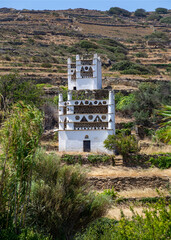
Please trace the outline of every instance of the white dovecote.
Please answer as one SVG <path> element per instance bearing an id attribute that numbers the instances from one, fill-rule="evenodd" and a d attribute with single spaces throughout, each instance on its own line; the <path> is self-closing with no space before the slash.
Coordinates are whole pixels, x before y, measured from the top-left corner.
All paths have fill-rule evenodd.
<path id="1" fill-rule="evenodd" d="M 74 64 L 69 57 L 68 61 L 68 86 L 67 101 L 63 101 L 62 94 L 59 94 L 59 151 L 73 152 L 89 152 L 87 151 L 103 153 L 105 152 L 110 153 L 107 149 L 104 148 L 104 140 L 111 134 L 115 134 L 115 106 L 114 93 L 113 91 L 109 91 L 108 99 L 95 99 L 97 98 L 80 100 L 80 99 L 72 100 L 72 90 L 85 90 L 85 94 L 89 94 L 87 90 L 93 90 L 92 94 L 96 95 L 96 90 L 102 89 L 102 85 L 101 62 L 100 57 L 96 54 L 94 54 L 93 58 L 87 57 L 80 57 L 78 54 L 76 57 L 76 61 Z"/>

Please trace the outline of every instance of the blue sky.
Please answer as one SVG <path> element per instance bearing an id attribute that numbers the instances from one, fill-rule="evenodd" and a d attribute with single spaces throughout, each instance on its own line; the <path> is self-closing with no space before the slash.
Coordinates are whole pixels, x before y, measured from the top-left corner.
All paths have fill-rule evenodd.
<path id="1" fill-rule="evenodd" d="M 138 8 L 143 8 L 148 11 L 151 11 L 158 7 L 164 7 L 168 9 L 171 9 L 171 0 L 84 0 L 61 0 L 63 1 L 57 0 L 0 0 L 0 8 L 4 7 L 20 9 L 30 9 L 43 10 L 41 9 L 58 10 L 72 8 L 81 8 L 92 9 L 103 10 L 107 10 L 111 7 L 120 7 L 126 9 L 130 11 L 134 11 Z"/>

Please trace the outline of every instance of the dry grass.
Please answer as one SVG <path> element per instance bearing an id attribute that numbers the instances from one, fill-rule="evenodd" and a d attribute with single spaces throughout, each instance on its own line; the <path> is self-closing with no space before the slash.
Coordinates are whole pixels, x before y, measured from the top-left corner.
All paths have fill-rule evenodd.
<path id="1" fill-rule="evenodd" d="M 120 177 L 147 177 L 151 176 L 166 177 L 166 176 L 171 178 L 171 169 L 161 170 L 157 168 L 141 169 L 143 168 L 130 168 L 119 166 L 111 167 L 113 166 L 102 166 L 98 167 L 89 167 L 88 177 L 104 177 L 102 178 L 109 177 L 113 178 Z"/>
<path id="2" fill-rule="evenodd" d="M 109 210 L 105 216 L 106 217 L 112 219 L 120 220 L 121 216 L 121 211 L 123 211 L 124 215 L 129 218 L 131 218 L 133 214 L 129 207 L 123 206 L 119 206 L 121 207 L 114 207 L 110 209 Z M 144 207 L 135 207 L 133 208 L 135 213 L 136 211 L 138 214 L 143 216 L 144 215 L 143 211 Z"/>
<path id="3" fill-rule="evenodd" d="M 137 198 L 152 197 L 157 197 L 158 195 L 157 191 L 154 189 L 148 188 L 144 188 L 146 189 L 134 189 L 127 191 L 123 191 L 119 192 L 119 196 L 126 198 Z M 160 189 L 160 193 L 164 196 L 166 196 L 170 193 L 165 189 Z"/>
<path id="4" fill-rule="evenodd" d="M 140 152 L 140 153 L 149 154 L 149 155 L 152 154 L 157 153 L 155 154 L 164 153 L 171 153 L 171 145 L 164 145 L 166 146 L 161 146 L 159 147 L 155 146 L 143 147 Z"/>

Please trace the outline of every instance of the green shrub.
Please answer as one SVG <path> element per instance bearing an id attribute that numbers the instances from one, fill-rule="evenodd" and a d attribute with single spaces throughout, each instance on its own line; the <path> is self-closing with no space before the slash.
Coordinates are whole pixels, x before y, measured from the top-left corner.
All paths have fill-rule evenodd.
<path id="1" fill-rule="evenodd" d="M 113 189 L 105 189 L 102 194 L 102 195 L 106 195 L 111 197 L 113 199 L 111 200 L 115 200 L 118 196 L 118 194 L 114 189 L 114 187 L 111 188 Z"/>
<path id="2" fill-rule="evenodd" d="M 50 63 L 42 63 L 41 67 L 46 68 L 51 68 L 52 66 L 52 64 Z"/>
<path id="3" fill-rule="evenodd" d="M 151 14 L 147 17 L 147 21 L 155 21 L 153 20 L 159 21 L 162 17 L 162 16 L 156 13 L 152 13 L 154 14 Z"/>
<path id="4" fill-rule="evenodd" d="M 125 133 L 120 133 L 120 134 L 113 135 L 109 135 L 105 141 L 104 140 L 104 145 L 106 149 L 111 150 L 117 150 L 123 157 L 123 161 L 125 162 L 130 154 L 134 153 L 138 153 L 140 149 L 139 149 L 138 145 L 138 141 L 136 139 L 134 135 L 130 135 L 128 136 L 123 134 Z"/>
<path id="5" fill-rule="evenodd" d="M 165 17 L 160 20 L 161 23 L 171 24 L 171 16 L 167 16 L 169 17 Z"/>
<path id="6" fill-rule="evenodd" d="M 135 95 L 133 94 L 129 94 L 128 96 L 124 96 L 120 98 L 121 99 L 117 102 L 116 106 L 116 110 L 119 111 L 123 112 L 130 109 L 130 106 L 134 103 L 135 99 Z"/>
<path id="7" fill-rule="evenodd" d="M 94 43 L 90 41 L 86 40 L 82 40 L 81 42 L 80 40 L 80 46 L 81 48 L 90 49 L 90 48 L 97 49 L 98 48 L 97 44 Z"/>
<path id="8" fill-rule="evenodd" d="M 135 57 L 144 58 L 148 58 L 148 56 L 146 52 L 139 52 L 135 54 L 137 56 Z"/>
<path id="9" fill-rule="evenodd" d="M 87 185 L 87 179 L 83 173 L 80 170 L 79 166 L 74 166 L 62 165 L 58 156 L 54 154 L 47 154 L 40 149 L 35 156 L 36 163 L 34 169 L 34 182 L 29 207 L 28 224 L 32 224 L 38 231 L 51 234 L 54 239 L 72 239 L 73 234 L 74 234 L 84 226 L 103 215 L 106 211 L 110 203 L 109 197 L 91 192 L 88 192 L 89 185 Z"/>
<path id="10" fill-rule="evenodd" d="M 74 164 L 78 163 L 82 164 L 82 156 L 80 155 L 72 155 L 66 154 L 62 156 L 61 159 L 61 160 L 66 162 L 68 164 Z"/>
<path id="11" fill-rule="evenodd" d="M 112 68 L 110 70 L 122 71 L 121 72 L 121 73 L 126 74 L 147 74 L 152 73 L 147 67 L 143 66 L 143 65 L 128 61 L 129 60 L 123 60 L 125 61 L 121 61 L 112 65 Z"/>
<path id="12" fill-rule="evenodd" d="M 75 237 L 76 240 L 123 240 L 163 240 L 170 239 L 171 232 L 171 228 L 170 224 L 171 220 L 171 206 L 170 202 L 168 207 L 167 203 L 164 199 L 160 199 L 157 203 L 149 204 L 147 208 L 144 208 L 144 216 L 142 216 L 137 213 L 131 207 L 132 214 L 132 218 L 127 218 L 121 211 L 121 219 L 118 221 L 106 219 L 99 219 L 88 226 L 83 233 L 78 234 Z"/>
<path id="13" fill-rule="evenodd" d="M 171 154 L 168 153 L 168 154 L 164 156 L 152 157 L 149 159 L 149 161 L 152 165 L 157 167 L 161 169 L 167 169 L 171 167 Z"/>
<path id="14" fill-rule="evenodd" d="M 147 14 L 145 10 L 143 9 L 137 9 L 134 13 L 135 16 L 138 17 L 146 17 Z"/>
<path id="15" fill-rule="evenodd" d="M 124 9 L 117 7 L 111 7 L 108 12 L 109 12 L 109 14 L 113 15 L 117 15 L 121 16 L 130 17 L 131 15 L 132 14 L 128 11 Z"/>
<path id="16" fill-rule="evenodd" d="M 91 163 L 104 163 L 109 161 L 111 157 L 106 155 L 88 155 L 88 161 Z"/>
<path id="17" fill-rule="evenodd" d="M 159 7 L 161 8 L 156 8 L 155 11 L 156 13 L 161 14 L 167 14 L 168 10 L 165 8 L 163 8 Z"/>

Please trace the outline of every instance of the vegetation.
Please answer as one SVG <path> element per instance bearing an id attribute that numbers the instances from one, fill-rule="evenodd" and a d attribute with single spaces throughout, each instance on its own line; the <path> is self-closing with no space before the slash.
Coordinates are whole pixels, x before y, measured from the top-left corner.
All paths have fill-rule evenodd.
<path id="1" fill-rule="evenodd" d="M 152 165 L 153 166 L 157 167 L 161 169 L 166 169 L 171 168 L 171 154 L 168 154 L 165 156 L 151 157 L 149 160 L 149 161 Z"/>
<path id="2" fill-rule="evenodd" d="M 132 74 L 139 75 L 152 74 L 157 72 L 157 69 L 153 68 L 150 68 L 137 63 L 131 62 L 128 60 L 123 60 L 125 61 L 121 61 L 112 65 L 112 68 L 109 70 L 115 71 L 119 71 L 123 74 Z"/>
<path id="3" fill-rule="evenodd" d="M 135 16 L 138 17 L 146 17 L 147 14 L 145 10 L 143 9 L 137 9 L 134 13 Z"/>
<path id="4" fill-rule="evenodd" d="M 169 11 L 165 8 L 163 8 L 159 7 L 161 8 L 156 8 L 155 11 L 156 13 L 161 14 L 167 14 L 168 12 Z"/>
<path id="5" fill-rule="evenodd" d="M 2 172 L 1 171 L 0 188 L 0 215 L 1 227 L 9 228 L 14 225 L 16 233 L 19 226 L 24 228 L 25 226 L 27 208 L 29 200 L 31 190 L 34 159 L 35 152 L 38 145 L 43 130 L 42 123 L 43 118 L 41 112 L 35 108 L 30 106 L 25 105 L 22 103 L 17 103 L 12 109 L 8 117 L 3 124 L 1 131 L 0 131 L 3 154 L 1 157 L 0 167 Z"/>
<path id="6" fill-rule="evenodd" d="M 28 222 L 36 226 L 37 230 L 50 233 L 54 239 L 72 239 L 73 234 L 87 224 L 97 218 L 103 215 L 109 205 L 109 198 L 101 195 L 96 195 L 95 193 L 86 191 L 88 187 L 86 177 L 80 171 L 79 166 L 69 166 L 65 165 L 61 166 L 60 161 L 54 154 L 44 154 L 46 152 L 38 151 L 36 155 L 36 164 L 34 170 L 34 184 L 31 196 L 31 201 L 29 208 Z"/>
<path id="7" fill-rule="evenodd" d="M 161 15 L 157 13 L 154 13 L 150 15 L 147 17 L 148 22 L 149 21 L 156 21 L 154 20 L 158 21 L 163 17 Z"/>
<path id="8" fill-rule="evenodd" d="M 125 96 L 120 95 L 119 99 L 116 102 L 116 109 L 123 113 L 124 114 L 129 114 L 129 116 L 131 116 L 135 117 L 135 120 L 136 124 L 141 125 L 148 127 L 153 126 L 153 124 L 159 123 L 160 119 L 160 118 L 156 113 L 156 109 L 160 108 L 162 104 L 171 104 L 170 93 L 171 95 L 171 87 L 170 83 L 166 84 L 166 83 L 155 84 L 151 83 L 143 83 L 139 85 L 139 90 L 129 95 L 124 97 Z"/>
<path id="9" fill-rule="evenodd" d="M 134 239 L 137 240 L 142 240 L 146 239 L 151 240 L 157 239 L 164 240 L 170 238 L 171 230 L 170 224 L 171 216 L 171 205 L 167 206 L 167 205 L 164 199 L 162 199 L 155 204 L 148 205 L 148 207 L 144 209 L 144 215 L 146 216 L 141 216 L 132 209 L 133 216 L 129 219 L 125 217 L 123 213 L 122 214 L 121 220 L 118 221 L 106 219 L 100 219 L 90 224 L 88 228 L 82 234 L 78 234 L 75 238 L 77 240 L 103 240 L 107 239 L 116 240 L 121 240 L 125 239 L 130 240 Z"/>
<path id="10" fill-rule="evenodd" d="M 171 24 L 171 17 L 169 16 L 167 17 L 165 17 L 160 20 L 161 23 Z"/>
<path id="11" fill-rule="evenodd" d="M 161 125 L 162 129 L 161 127 L 158 131 L 157 129 L 156 135 L 156 139 L 161 141 L 165 143 L 171 144 L 171 106 L 165 105 L 167 106 L 163 106 L 162 110 L 160 110 L 159 114 L 163 117 L 163 121 Z"/>
<path id="12" fill-rule="evenodd" d="M 42 89 L 36 86 L 33 82 L 24 80 L 24 79 L 17 75 L 13 74 L 8 74 L 10 75 L 5 75 L 1 77 L 0 78 L 0 88 L 1 102 L 1 106 L 0 106 L 2 110 L 7 110 L 12 104 L 17 102 L 18 101 L 23 101 L 27 104 L 33 104 L 39 107 L 42 102 L 42 99 L 43 93 Z"/>
<path id="13" fill-rule="evenodd" d="M 117 7 L 111 7 L 109 10 L 109 14 L 113 15 L 117 15 L 121 16 L 130 17 L 131 15 L 132 14 L 128 11 L 124 9 Z"/>
<path id="14" fill-rule="evenodd" d="M 123 132 L 115 135 L 109 135 L 105 141 L 104 142 L 104 146 L 109 150 L 117 151 L 117 152 L 123 156 L 123 160 L 125 163 L 130 154 L 134 153 L 138 153 L 139 151 L 138 142 L 135 137 L 134 135 L 125 135 Z"/>

